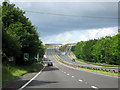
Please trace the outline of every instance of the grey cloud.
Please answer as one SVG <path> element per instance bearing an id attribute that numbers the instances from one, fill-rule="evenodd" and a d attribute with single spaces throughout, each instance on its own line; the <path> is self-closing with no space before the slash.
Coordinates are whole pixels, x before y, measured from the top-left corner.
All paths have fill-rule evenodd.
<path id="1" fill-rule="evenodd" d="M 26 11 L 40 12 L 44 12 L 45 14 L 36 13 L 26 12 L 26 16 L 30 18 L 30 19 L 37 28 L 38 26 L 38 32 L 42 33 L 41 34 L 41 37 L 44 37 L 48 35 L 50 36 L 51 35 L 57 34 L 69 31 L 79 30 L 83 30 L 94 29 L 106 27 L 113 27 L 117 26 L 118 22 L 117 19 L 99 18 L 94 18 L 97 17 L 112 17 L 117 18 L 118 16 L 118 4 L 114 2 L 106 2 L 100 3 L 96 2 L 84 3 L 70 3 L 66 2 L 62 3 L 49 2 L 51 3 L 45 2 L 32 2 L 28 3 L 22 2 L 23 3 L 19 2 L 19 4 L 17 1 L 16 5 L 20 7 L 22 9 Z M 93 18 L 83 17 L 78 17 L 64 16 L 54 15 L 48 14 L 46 13 L 61 14 L 77 16 L 93 16 Z"/>

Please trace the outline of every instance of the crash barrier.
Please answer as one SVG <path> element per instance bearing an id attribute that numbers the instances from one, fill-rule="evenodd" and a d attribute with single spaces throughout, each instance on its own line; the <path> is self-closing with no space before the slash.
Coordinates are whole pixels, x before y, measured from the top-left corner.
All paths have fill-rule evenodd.
<path id="1" fill-rule="evenodd" d="M 91 66 L 81 65 L 70 63 L 66 61 L 62 60 L 62 58 L 61 58 L 56 54 L 54 52 L 54 56 L 55 54 L 57 58 L 58 56 L 57 60 L 59 57 L 59 61 L 63 63 L 64 64 L 71 66 L 75 68 L 85 68 L 89 69 L 100 70 L 108 72 L 108 71 L 112 71 L 116 73 L 120 73 L 120 69 L 119 68 L 105 67 L 97 67 Z"/>

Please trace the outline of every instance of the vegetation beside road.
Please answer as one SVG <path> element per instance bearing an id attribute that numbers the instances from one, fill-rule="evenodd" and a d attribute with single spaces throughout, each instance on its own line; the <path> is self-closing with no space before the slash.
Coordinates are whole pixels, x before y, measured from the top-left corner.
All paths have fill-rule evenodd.
<path id="1" fill-rule="evenodd" d="M 40 39 L 39 34 L 37 31 L 37 29 L 32 23 L 25 15 L 25 12 L 20 9 L 20 8 L 15 6 L 15 4 L 11 4 L 8 0 L 5 0 L 2 4 L 2 10 L 0 7 L 0 12 L 2 12 L 2 15 L 0 15 L 0 20 L 2 17 L 2 82 L 5 82 L 10 80 L 14 78 L 22 75 L 26 73 L 39 71 L 41 69 L 42 65 L 41 59 L 42 59 L 45 52 L 45 47 Z"/>
<path id="2" fill-rule="evenodd" d="M 116 76 L 120 76 L 120 73 L 112 71 L 99 70 L 94 69 L 90 68 L 81 67 L 77 67 L 77 69 L 80 69 L 89 71 L 96 72 L 109 75 Z"/>
<path id="3" fill-rule="evenodd" d="M 104 74 L 116 76 L 120 76 L 120 74 L 118 72 L 110 71 L 102 70 L 98 69 L 100 70 L 91 68 L 83 67 L 75 67 L 73 68 L 84 70 L 95 72 L 101 73 Z M 53 49 L 53 53 L 56 59 L 60 62 L 64 64 L 68 64 L 67 65 L 69 64 L 71 67 L 72 63 L 67 62 L 60 59 L 56 54 L 54 50 Z M 75 58 L 74 57 L 74 59 L 75 59 Z"/>
<path id="4" fill-rule="evenodd" d="M 49 48 L 50 47 L 54 47 L 54 45 L 45 45 L 45 49 Z"/>
<path id="5" fill-rule="evenodd" d="M 25 66 L 20 66 L 12 64 L 9 63 L 8 65 L 8 63 L 4 64 L 3 63 L 2 69 L 3 70 L 2 74 L 3 72 L 2 77 L 2 82 L 4 83 L 17 77 L 23 75 L 27 73 L 36 72 L 40 71 L 41 67 L 42 69 L 43 63 L 41 62 L 37 62 L 35 63 L 31 64 L 33 65 L 25 65 L 27 66 L 23 65 Z"/>
<path id="6" fill-rule="evenodd" d="M 73 52 L 72 53 L 71 51 L 69 56 L 79 62 L 81 62 L 94 65 L 98 66 L 109 67 L 116 67 L 120 68 L 120 66 L 118 65 L 111 65 L 103 63 L 94 63 L 86 61 L 79 59 L 75 56 Z"/>
<path id="7" fill-rule="evenodd" d="M 68 62 L 61 60 L 61 58 L 56 54 L 54 50 L 52 52 L 57 60 L 62 63 L 68 63 Z M 69 64 L 70 64 L 70 63 L 69 62 Z"/>
<path id="8" fill-rule="evenodd" d="M 62 52 L 65 52 L 67 46 L 71 44 L 66 44 L 60 47 L 59 46 L 59 50 Z"/>
<path id="9" fill-rule="evenodd" d="M 102 63 L 112 65 L 120 65 L 120 46 L 118 42 L 120 41 L 120 34 L 118 34 L 114 36 L 107 36 L 103 38 L 86 41 L 84 41 L 78 42 L 73 48 L 72 46 L 72 50 L 77 58 L 80 59 L 81 59 L 88 62 L 95 63 Z"/>
<path id="10" fill-rule="evenodd" d="M 44 54 L 45 50 L 41 40 L 39 39 L 39 35 L 36 29 L 37 29 L 33 24 L 32 26 L 32 22 L 25 16 L 25 12 L 20 9 L 20 8 L 15 6 L 15 4 L 12 4 L 7 1 L 6 1 L 2 3 L 2 45 L 2 61 L 5 62 L 14 61 L 16 65 L 20 64 L 19 65 L 31 64 L 35 62 L 35 58 L 39 53 L 39 58 L 42 58 Z M 25 59 L 24 56 L 27 52 L 28 59 Z M 13 58 L 12 59 L 12 60 L 9 59 Z"/>

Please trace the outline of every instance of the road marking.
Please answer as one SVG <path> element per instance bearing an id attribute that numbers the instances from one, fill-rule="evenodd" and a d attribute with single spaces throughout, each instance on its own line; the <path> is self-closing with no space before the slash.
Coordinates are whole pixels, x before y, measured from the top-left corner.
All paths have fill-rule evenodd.
<path id="1" fill-rule="evenodd" d="M 66 73 L 65 71 L 64 73 Z"/>
<path id="2" fill-rule="evenodd" d="M 68 73 L 67 75 L 69 75 Z"/>
<path id="3" fill-rule="evenodd" d="M 96 72 L 88 71 L 76 68 L 75 68 L 71 66 L 69 66 L 58 61 L 54 54 L 53 55 L 54 57 L 52 58 L 55 58 L 58 63 L 61 64 L 62 64 L 62 65 L 75 70 L 83 71 L 95 74 L 104 76 L 116 78 L 120 78 L 117 76 L 113 76 L 109 75 Z M 60 58 L 57 54 L 56 55 Z"/>
<path id="4" fill-rule="evenodd" d="M 74 78 L 74 76 L 71 77 Z"/>
<path id="5" fill-rule="evenodd" d="M 78 81 L 82 82 L 84 80 L 79 79 Z"/>
<path id="6" fill-rule="evenodd" d="M 92 88 L 97 89 L 99 89 L 95 86 L 91 86 Z"/>
<path id="7" fill-rule="evenodd" d="M 39 72 L 30 80 L 20 88 L 17 90 L 22 90 L 23 89 L 36 78 L 45 68 L 44 66 L 43 69 Z"/>

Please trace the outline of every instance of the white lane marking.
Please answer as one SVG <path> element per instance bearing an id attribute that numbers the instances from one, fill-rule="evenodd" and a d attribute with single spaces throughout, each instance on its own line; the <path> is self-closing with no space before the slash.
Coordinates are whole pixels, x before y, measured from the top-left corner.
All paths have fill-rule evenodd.
<path id="1" fill-rule="evenodd" d="M 30 80 L 20 88 L 17 90 L 22 90 L 23 89 L 36 78 L 45 68 L 44 66 L 43 69 L 39 72 Z"/>
<path id="2" fill-rule="evenodd" d="M 65 71 L 64 73 L 66 73 Z"/>
<path id="3" fill-rule="evenodd" d="M 79 79 L 78 81 L 82 82 L 84 80 Z"/>
<path id="4" fill-rule="evenodd" d="M 62 63 L 57 60 L 56 60 L 58 63 L 64 66 L 75 70 L 87 72 L 94 74 L 105 76 L 109 77 L 118 78 L 120 77 L 117 76 L 113 76 L 109 75 L 96 72 L 88 71 L 76 68 L 72 67 Z M 60 58 L 57 54 L 56 55 Z M 54 58 L 56 59 L 55 56 Z M 53 53 L 53 55 L 54 55 L 54 54 Z"/>
<path id="5" fill-rule="evenodd" d="M 74 76 L 71 77 L 74 78 Z"/>
<path id="6" fill-rule="evenodd" d="M 68 73 L 67 75 L 69 75 Z"/>
<path id="7" fill-rule="evenodd" d="M 92 88 L 97 89 L 99 89 L 95 86 L 91 86 Z"/>

